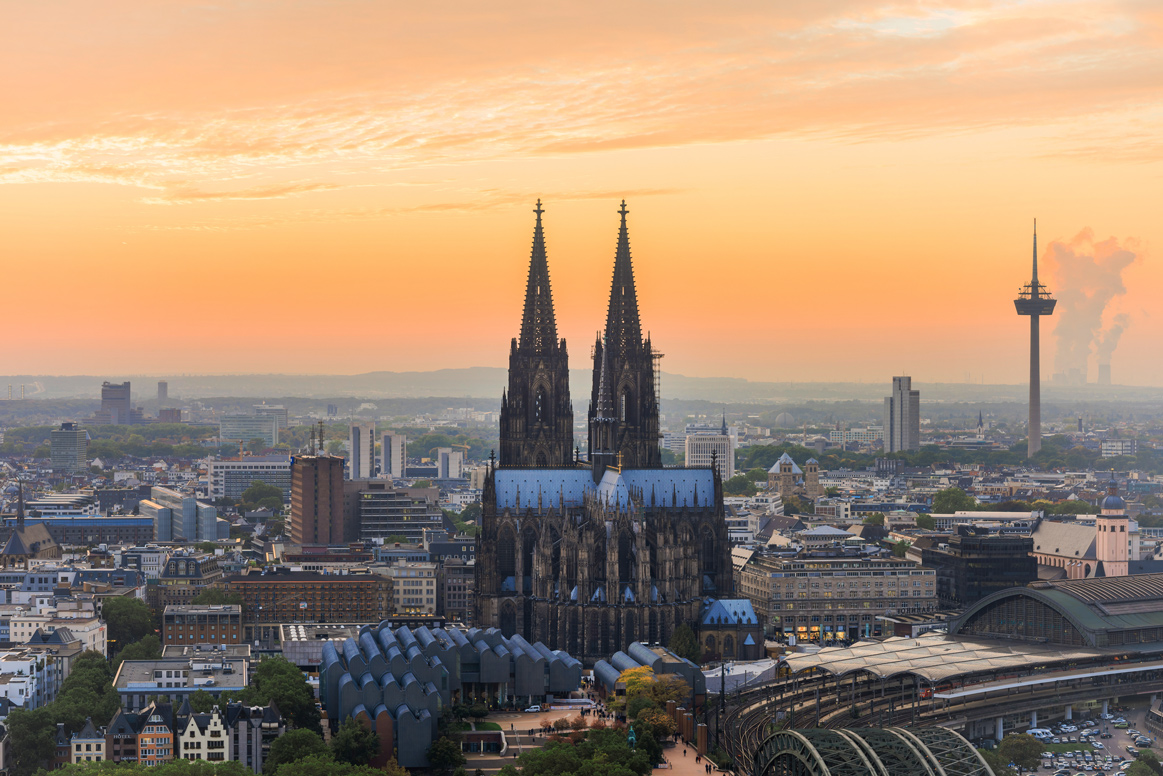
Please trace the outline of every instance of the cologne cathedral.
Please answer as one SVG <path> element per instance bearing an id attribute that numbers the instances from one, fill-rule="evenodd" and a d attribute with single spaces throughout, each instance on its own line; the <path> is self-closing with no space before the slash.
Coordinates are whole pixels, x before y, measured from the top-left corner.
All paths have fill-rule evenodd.
<path id="1" fill-rule="evenodd" d="M 606 323 L 593 346 L 593 374 L 585 458 L 574 442 L 566 341 L 558 339 L 539 200 L 520 334 L 511 344 L 508 386 L 501 402 L 499 460 L 490 463 L 482 498 L 483 511 L 476 566 L 477 624 L 561 649 L 591 665 L 636 641 L 665 644 L 679 623 L 696 628 L 703 600 L 729 595 L 733 583 L 721 482 L 717 468 L 662 468 L 659 441 L 658 357 L 641 327 L 623 201 Z"/>

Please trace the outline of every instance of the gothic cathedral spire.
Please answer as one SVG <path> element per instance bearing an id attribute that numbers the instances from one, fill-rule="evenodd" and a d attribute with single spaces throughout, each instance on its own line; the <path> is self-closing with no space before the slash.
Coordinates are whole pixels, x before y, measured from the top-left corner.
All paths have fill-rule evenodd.
<path id="1" fill-rule="evenodd" d="M 630 468 L 654 468 L 662 466 L 659 444 L 659 419 L 655 386 L 654 361 L 649 341 L 643 339 L 629 245 L 626 204 L 623 200 L 619 211 L 620 223 L 605 333 L 595 346 L 593 391 L 589 414 L 590 458 L 595 480 L 599 480 L 610 465 L 618 465 Z"/>
<path id="2" fill-rule="evenodd" d="M 531 256 L 519 343 L 521 348 L 527 348 L 537 352 L 553 352 L 558 346 L 556 324 L 542 223 L 543 210 L 539 199 L 535 211 L 536 218 Z"/>
<path id="3" fill-rule="evenodd" d="M 569 391 L 567 350 L 565 339 L 558 341 L 542 222 L 543 210 L 539 199 L 535 211 L 536 217 L 520 336 L 511 340 L 509 384 L 501 410 L 500 429 L 500 466 L 562 466 L 570 464 L 573 444 L 573 414 Z"/>

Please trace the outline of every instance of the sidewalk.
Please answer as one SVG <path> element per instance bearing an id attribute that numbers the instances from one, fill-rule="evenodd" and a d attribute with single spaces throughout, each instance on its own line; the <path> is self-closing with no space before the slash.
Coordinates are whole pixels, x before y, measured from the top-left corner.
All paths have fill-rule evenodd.
<path id="1" fill-rule="evenodd" d="M 712 773 L 719 773 L 718 769 L 708 758 L 702 758 L 701 762 L 696 763 L 696 751 L 694 747 L 680 742 L 673 747 L 664 749 L 663 753 L 664 759 L 670 765 L 669 769 L 655 768 L 653 772 L 655 776 L 662 776 L 666 774 L 673 776 L 707 776 L 706 765 L 710 764 Z M 683 755 L 684 747 L 686 751 L 686 756 Z"/>

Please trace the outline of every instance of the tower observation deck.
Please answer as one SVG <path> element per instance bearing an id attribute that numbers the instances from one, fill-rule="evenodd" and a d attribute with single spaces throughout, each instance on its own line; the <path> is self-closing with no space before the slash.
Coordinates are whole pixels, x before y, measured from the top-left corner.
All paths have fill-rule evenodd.
<path id="1" fill-rule="evenodd" d="M 1030 369 L 1029 404 L 1028 456 L 1032 456 L 1041 449 L 1040 409 L 1040 317 L 1052 315 L 1057 301 L 1052 297 L 1048 288 L 1039 282 L 1038 269 L 1036 219 L 1033 242 L 1032 278 L 1030 282 L 1019 290 L 1019 297 L 1013 301 L 1018 315 L 1030 317 Z"/>

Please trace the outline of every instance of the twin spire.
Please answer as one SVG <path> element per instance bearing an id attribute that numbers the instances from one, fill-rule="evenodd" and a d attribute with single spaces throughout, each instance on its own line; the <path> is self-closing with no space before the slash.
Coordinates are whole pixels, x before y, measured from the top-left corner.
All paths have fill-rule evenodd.
<path id="1" fill-rule="evenodd" d="M 550 352 L 559 348 L 542 221 L 543 209 L 539 198 L 535 210 L 536 218 L 519 345 L 521 349 L 530 349 L 534 352 Z M 627 350 L 641 348 L 642 337 L 626 219 L 628 210 L 623 199 L 619 212 L 621 218 L 606 326 L 607 348 L 613 347 L 613 356 L 624 355 Z"/>
<path id="2" fill-rule="evenodd" d="M 520 338 L 520 348 L 531 348 L 538 353 L 556 350 L 558 343 L 555 317 L 541 216 L 543 212 L 539 198 L 535 209 L 536 219 L 527 285 L 527 289 Z"/>

